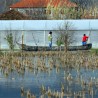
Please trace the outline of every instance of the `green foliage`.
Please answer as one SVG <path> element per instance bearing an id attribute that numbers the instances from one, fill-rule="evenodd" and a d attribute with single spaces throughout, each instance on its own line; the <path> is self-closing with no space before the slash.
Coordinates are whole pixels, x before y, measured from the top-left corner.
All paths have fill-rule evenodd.
<path id="1" fill-rule="evenodd" d="M 7 34 L 5 38 L 8 44 L 10 49 L 13 50 L 14 50 L 14 48 L 13 37 L 12 33 L 8 34 Z"/>
<path id="2" fill-rule="evenodd" d="M 91 49 L 91 53 L 93 53 L 97 55 L 98 55 L 98 49 Z"/>
<path id="3" fill-rule="evenodd" d="M 2 50 L 1 52 L 0 50 L 0 56 L 4 55 L 3 54 Z"/>
<path id="4" fill-rule="evenodd" d="M 58 38 L 56 42 L 57 46 L 60 46 L 64 44 L 61 38 L 62 37 Z"/>
<path id="5" fill-rule="evenodd" d="M 52 13 L 52 19 L 81 19 L 81 17 L 83 13 L 82 12 L 77 10 L 77 8 L 73 7 L 67 7 L 66 5 L 62 5 L 62 6 L 59 5 L 55 7 L 51 6 L 53 5 L 48 4 L 46 11 L 48 12 L 49 9 Z M 47 16 L 51 15 L 49 14 L 51 13 L 47 13 Z M 50 18 L 51 18 L 51 17 L 50 16 Z"/>

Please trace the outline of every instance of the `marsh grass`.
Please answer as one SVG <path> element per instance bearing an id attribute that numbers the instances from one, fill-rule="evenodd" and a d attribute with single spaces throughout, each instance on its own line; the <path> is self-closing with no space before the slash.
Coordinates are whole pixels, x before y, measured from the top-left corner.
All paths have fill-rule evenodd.
<path id="1" fill-rule="evenodd" d="M 94 77 L 90 77 L 89 81 L 86 82 L 86 81 L 82 75 L 81 74 L 81 70 L 82 68 L 86 69 L 86 71 L 90 69 L 94 74 L 94 70 L 97 70 L 98 68 L 98 58 L 94 51 L 93 53 L 92 50 L 90 51 L 67 51 L 69 52 L 61 51 L 39 51 L 35 52 L 17 51 L 5 51 L 1 52 L 0 59 L 0 67 L 3 72 L 4 76 L 5 74 L 6 78 L 8 78 L 11 72 L 15 71 L 20 75 L 24 75 L 26 70 L 27 69 L 30 74 L 31 72 L 37 77 L 38 77 L 38 73 L 48 73 L 50 76 L 51 71 L 54 69 L 56 70 L 56 74 L 58 74 L 60 73 L 60 69 L 63 69 L 64 71 L 64 83 L 68 83 L 67 88 L 64 84 L 63 85 L 61 80 L 61 91 L 56 90 L 49 87 L 46 89 L 44 88 L 47 88 L 43 86 L 41 89 L 45 96 L 52 97 L 62 98 L 65 96 L 82 96 L 82 98 L 83 98 L 83 94 L 89 93 L 93 95 L 92 92 L 93 88 L 93 84 L 94 86 L 98 85 L 98 78 L 95 78 L 95 74 Z M 81 87 L 82 91 L 81 89 L 79 92 L 77 92 L 70 90 L 70 86 L 74 83 L 74 84 L 77 83 L 82 86 Z M 72 76 L 70 69 L 71 71 L 73 69 L 77 71 L 77 73 L 75 77 L 73 77 L 73 74 Z M 29 93 L 25 96 L 25 97 L 31 95 L 35 97 L 35 95 L 31 93 L 30 94 L 30 90 L 24 90 Z M 87 75 L 85 71 L 85 73 L 85 78 Z M 58 97 L 58 96 L 62 96 L 63 97 Z"/>
<path id="2" fill-rule="evenodd" d="M 96 53 L 94 54 L 98 55 L 98 49 L 91 49 L 91 51 L 90 49 L 91 53 Z"/>

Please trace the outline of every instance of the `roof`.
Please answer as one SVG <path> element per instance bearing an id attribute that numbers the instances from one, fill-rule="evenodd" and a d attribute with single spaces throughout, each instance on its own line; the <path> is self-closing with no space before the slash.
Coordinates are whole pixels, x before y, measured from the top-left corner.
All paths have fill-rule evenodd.
<path id="1" fill-rule="evenodd" d="M 72 24 L 72 28 L 69 29 L 74 30 L 85 30 L 83 31 L 91 29 L 94 30 L 98 30 L 98 19 L 92 20 L 93 19 L 89 20 L 89 19 L 87 20 L 83 19 L 85 20 L 81 19 L 83 20 L 4 20 L 0 21 L 0 24 L 3 24 L 0 26 L 0 30 L 33 30 L 37 31 L 36 30 L 38 31 L 43 30 L 41 31 L 48 30 L 60 30 L 59 27 L 62 26 L 64 27 L 65 22 L 70 22 L 68 23 Z"/>
<path id="2" fill-rule="evenodd" d="M 14 4 L 9 7 L 12 8 L 26 8 L 30 7 L 28 8 L 39 7 L 48 7 L 46 6 L 50 3 L 52 6 L 56 6 L 60 4 L 60 5 L 65 4 L 67 5 L 65 6 L 72 7 L 76 7 L 77 5 L 76 4 L 71 2 L 68 0 L 51 0 L 53 1 L 49 0 L 21 0 L 21 1 Z"/>
<path id="3" fill-rule="evenodd" d="M 0 20 L 22 20 L 31 19 L 27 16 L 26 16 L 19 12 L 14 10 L 9 10 L 11 11 L 8 11 L 0 15 Z"/>

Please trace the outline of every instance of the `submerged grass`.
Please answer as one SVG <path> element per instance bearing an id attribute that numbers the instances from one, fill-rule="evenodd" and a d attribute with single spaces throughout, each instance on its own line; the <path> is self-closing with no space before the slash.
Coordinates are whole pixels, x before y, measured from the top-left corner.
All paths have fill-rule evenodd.
<path id="1" fill-rule="evenodd" d="M 97 84 L 97 80 L 95 77 L 93 80 L 92 76 L 87 83 L 83 77 L 83 73 L 81 74 L 80 68 L 81 70 L 84 66 L 84 69 L 98 69 L 98 58 L 96 54 L 95 50 L 91 50 L 89 51 L 67 51 L 69 52 L 61 51 L 39 51 L 35 52 L 17 51 L 1 51 L 0 56 L 1 63 L 0 67 L 2 71 L 3 69 L 3 74 L 7 77 L 14 71 L 20 75 L 25 75 L 26 70 L 28 69 L 28 73 L 29 72 L 33 71 L 37 78 L 38 77 L 37 74 L 38 73 L 42 72 L 47 73 L 50 75 L 51 71 L 54 68 L 57 70 L 55 71 L 59 73 L 59 70 L 62 68 L 64 72 L 64 84 L 61 85 L 61 90 L 59 91 L 56 90 L 58 89 L 54 89 L 54 90 L 49 87 L 46 89 L 45 90 L 46 86 L 45 88 L 44 83 L 42 87 L 41 87 L 42 97 L 39 98 L 46 98 L 44 97 L 42 95 L 43 95 L 48 96 L 49 96 L 49 98 L 55 97 L 56 98 L 63 98 L 66 96 L 74 96 L 74 98 L 77 96 L 77 91 L 72 91 L 72 92 L 69 90 L 70 86 L 69 87 L 69 88 L 64 85 L 65 83 L 69 83 L 68 85 L 71 85 L 71 83 L 76 83 L 76 82 L 81 85 L 81 89 L 78 94 L 79 97 L 83 98 L 82 93 L 83 90 L 87 91 L 85 92 L 87 93 L 83 92 L 85 94 L 90 92 L 91 88 L 93 88 L 93 85 L 95 85 Z M 26 90 L 26 94 L 25 98 L 37 98 L 34 94 L 33 96 L 30 90 Z M 77 76 L 73 77 L 73 76 L 71 73 L 71 69 L 75 69 L 77 72 Z M 22 87 L 21 92 L 21 93 L 25 92 Z M 86 77 L 86 73 L 85 71 L 85 75 Z M 88 88 L 87 90 L 84 88 Z M 60 81 L 61 83 L 63 82 L 61 81 Z M 58 96 L 60 95 L 61 97 Z M 95 82 L 93 82 L 94 80 Z M 96 84 L 94 83 L 96 82 Z M 32 95 L 32 97 L 30 96 Z"/>

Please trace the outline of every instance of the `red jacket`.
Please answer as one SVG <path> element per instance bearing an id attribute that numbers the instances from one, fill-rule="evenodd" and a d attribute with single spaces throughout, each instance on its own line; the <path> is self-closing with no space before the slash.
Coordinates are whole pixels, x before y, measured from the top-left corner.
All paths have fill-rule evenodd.
<path id="1" fill-rule="evenodd" d="M 83 36 L 82 39 L 83 42 L 86 42 L 88 38 L 88 36 Z"/>

